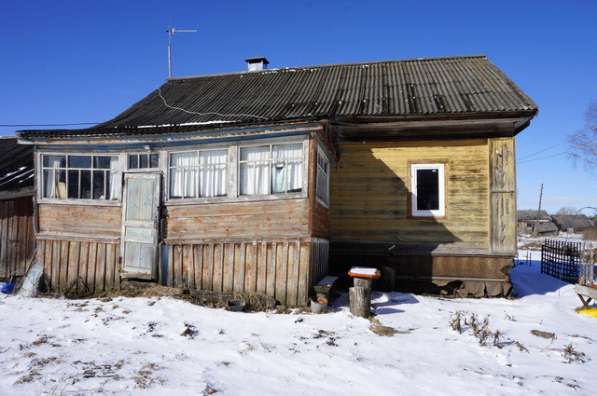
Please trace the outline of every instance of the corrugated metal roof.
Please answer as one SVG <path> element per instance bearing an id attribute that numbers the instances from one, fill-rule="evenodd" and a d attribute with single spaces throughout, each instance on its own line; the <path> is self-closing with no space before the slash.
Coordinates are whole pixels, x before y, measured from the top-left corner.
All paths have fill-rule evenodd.
<path id="1" fill-rule="evenodd" d="M 519 112 L 533 114 L 538 110 L 533 101 L 483 55 L 461 57 L 421 59 L 264 70 L 265 71 L 171 79 L 137 103 L 113 119 L 89 129 L 71 131 L 72 134 L 110 133 L 155 127 L 215 126 L 275 122 L 289 120 L 314 120 L 324 118 L 355 121 L 373 117 L 403 118 L 417 116 L 456 115 Z M 21 136 L 48 136 L 47 131 L 22 131 Z"/>
<path id="2" fill-rule="evenodd" d="M 17 139 L 13 137 L 0 137 L 0 191 L 8 191 L 33 186 L 34 175 L 33 164 L 33 148 L 29 145 L 21 145 L 17 144 Z"/>

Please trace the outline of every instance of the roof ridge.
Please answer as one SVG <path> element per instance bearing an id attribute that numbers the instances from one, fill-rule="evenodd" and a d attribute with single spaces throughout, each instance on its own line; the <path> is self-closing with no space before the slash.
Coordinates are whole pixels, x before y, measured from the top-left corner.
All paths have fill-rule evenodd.
<path id="1" fill-rule="evenodd" d="M 489 59 L 485 54 L 478 54 L 476 55 L 446 56 L 434 57 L 426 57 L 399 59 L 390 60 L 368 61 L 342 63 L 314 65 L 294 66 L 266 69 L 259 71 L 242 71 L 223 73 L 218 73 L 199 75 L 193 75 L 168 78 L 166 81 L 179 81 L 196 79 L 214 77 L 221 77 L 237 75 L 251 75 L 266 74 L 274 72 L 280 72 L 296 70 L 302 70 L 328 68 L 333 67 L 350 66 L 371 65 L 389 63 L 399 63 L 420 62 L 465 59 Z"/>

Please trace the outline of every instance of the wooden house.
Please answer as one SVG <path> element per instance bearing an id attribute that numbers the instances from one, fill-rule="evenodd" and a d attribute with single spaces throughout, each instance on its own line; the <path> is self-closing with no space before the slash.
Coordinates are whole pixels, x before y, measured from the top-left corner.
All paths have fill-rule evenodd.
<path id="1" fill-rule="evenodd" d="M 403 289 L 425 287 L 475 295 L 497 295 L 509 292 L 508 269 L 516 252 L 515 135 L 528 126 L 538 108 L 517 86 L 484 56 L 474 56 L 291 68 L 267 69 L 265 58 L 250 59 L 248 72 L 171 79 L 115 118 L 89 129 L 20 131 L 21 143 L 34 145 L 36 162 L 39 258 L 52 287 L 60 291 L 78 282 L 96 291 L 118 288 L 122 279 L 147 279 L 178 287 L 266 294 L 287 305 L 305 305 L 313 285 L 328 272 L 342 272 L 355 263 L 383 268 L 386 287 Z"/>
<path id="2" fill-rule="evenodd" d="M 9 280 L 14 276 L 20 277 L 24 275 L 33 256 L 35 250 L 34 215 L 34 183 L 33 150 L 31 146 L 18 145 L 16 137 L 0 137 L 0 280 Z"/>

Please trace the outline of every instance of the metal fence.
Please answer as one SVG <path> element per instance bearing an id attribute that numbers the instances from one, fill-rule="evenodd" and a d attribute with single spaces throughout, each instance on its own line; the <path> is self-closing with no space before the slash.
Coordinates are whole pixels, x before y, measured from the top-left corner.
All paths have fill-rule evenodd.
<path id="1" fill-rule="evenodd" d="M 552 239 L 546 239 L 543 244 L 541 250 L 541 273 L 543 273 L 571 283 L 576 283 L 579 278 L 579 268 L 582 262 L 584 247 L 584 243 L 580 241 L 568 241 Z"/>

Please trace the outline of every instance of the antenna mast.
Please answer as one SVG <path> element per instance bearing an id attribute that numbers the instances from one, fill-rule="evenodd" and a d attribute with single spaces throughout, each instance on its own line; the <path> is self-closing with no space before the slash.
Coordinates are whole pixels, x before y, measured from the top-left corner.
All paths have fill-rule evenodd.
<path id="1" fill-rule="evenodd" d="M 193 33 L 197 32 L 197 29 L 178 29 L 174 27 L 169 27 L 166 31 L 168 34 L 168 78 L 172 78 L 173 74 L 172 61 L 172 39 L 175 33 Z"/>

